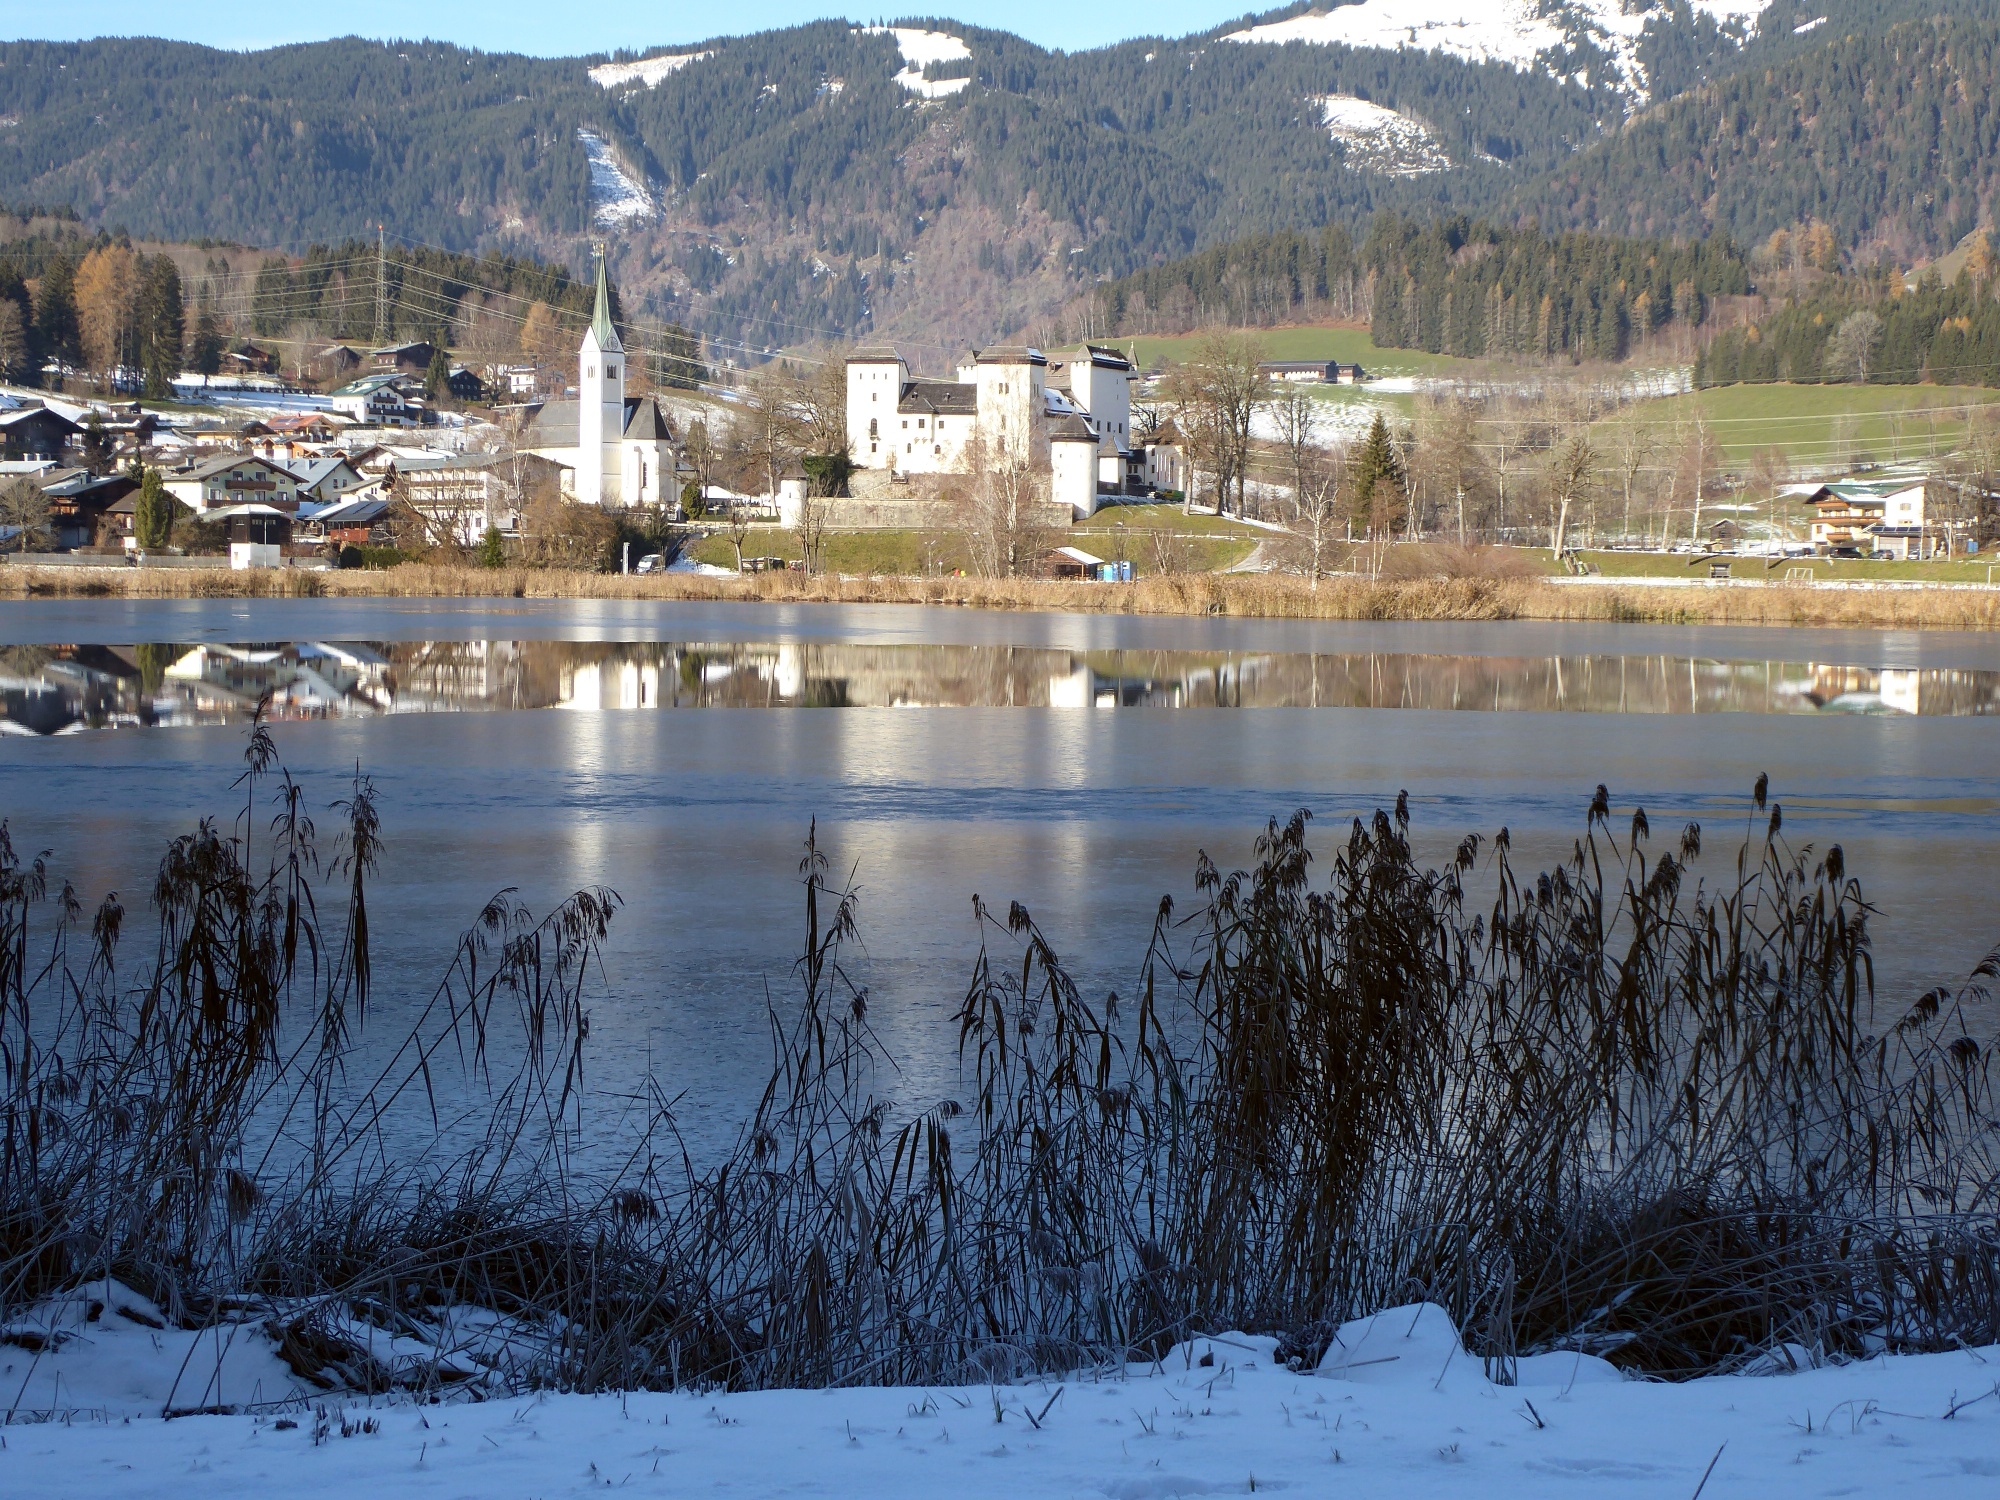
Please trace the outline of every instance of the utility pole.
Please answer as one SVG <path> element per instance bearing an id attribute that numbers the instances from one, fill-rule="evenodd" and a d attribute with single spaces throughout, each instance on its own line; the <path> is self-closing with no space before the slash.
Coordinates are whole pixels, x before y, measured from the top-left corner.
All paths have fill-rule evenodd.
<path id="1" fill-rule="evenodd" d="M 387 342 L 387 305 L 385 225 L 378 223 L 378 252 L 375 307 L 375 341 L 378 348 Z"/>

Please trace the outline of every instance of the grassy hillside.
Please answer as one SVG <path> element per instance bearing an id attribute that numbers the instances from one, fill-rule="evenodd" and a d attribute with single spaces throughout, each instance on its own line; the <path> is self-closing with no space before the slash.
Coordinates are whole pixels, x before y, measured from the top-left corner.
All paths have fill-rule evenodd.
<path id="1" fill-rule="evenodd" d="M 1436 376 L 1470 375 L 1488 368 L 1484 363 L 1417 351 L 1379 348 L 1365 326 L 1344 323 L 1245 330 L 1260 340 L 1272 361 L 1336 361 L 1360 364 L 1372 376 Z M 1144 336 L 1114 340 L 1120 348 L 1129 350 L 1142 370 L 1180 363 L 1190 357 L 1201 336 L 1191 334 L 1177 337 Z"/>
<path id="2" fill-rule="evenodd" d="M 1965 434 L 1968 413 L 2000 402 L 2000 391 L 1972 387 L 1926 386 L 1891 387 L 1762 385 L 1726 387 L 1646 402 L 1605 424 L 1608 430 L 1633 420 L 1651 424 L 1663 445 L 1683 440 L 1697 412 L 1719 442 L 1723 461 L 1735 467 L 1750 463 L 1763 450 L 1773 450 L 1798 465 L 1839 467 L 1849 463 L 1913 461 L 1956 449 Z"/>

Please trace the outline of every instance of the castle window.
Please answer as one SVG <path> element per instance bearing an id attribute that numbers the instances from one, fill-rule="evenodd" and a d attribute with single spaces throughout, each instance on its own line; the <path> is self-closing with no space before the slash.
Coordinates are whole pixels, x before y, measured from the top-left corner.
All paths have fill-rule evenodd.
<path id="1" fill-rule="evenodd" d="M 596 371 L 594 366 L 586 366 L 585 371 L 586 378 L 595 378 Z"/>
<path id="2" fill-rule="evenodd" d="M 610 378 L 615 378 L 618 373 L 618 367 L 614 364 L 607 364 L 606 369 L 606 376 Z"/>

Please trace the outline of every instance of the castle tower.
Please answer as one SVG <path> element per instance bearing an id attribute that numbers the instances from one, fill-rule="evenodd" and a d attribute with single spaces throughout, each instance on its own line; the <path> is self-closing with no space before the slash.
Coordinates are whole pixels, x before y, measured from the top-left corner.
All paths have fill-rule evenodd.
<path id="1" fill-rule="evenodd" d="M 620 444 L 624 427 L 624 349 L 610 317 L 605 257 L 602 245 L 596 251 L 596 294 L 593 320 L 581 344 L 579 359 L 578 414 L 578 453 L 575 484 L 577 501 L 588 504 L 615 505 L 622 504 L 622 469 Z"/>

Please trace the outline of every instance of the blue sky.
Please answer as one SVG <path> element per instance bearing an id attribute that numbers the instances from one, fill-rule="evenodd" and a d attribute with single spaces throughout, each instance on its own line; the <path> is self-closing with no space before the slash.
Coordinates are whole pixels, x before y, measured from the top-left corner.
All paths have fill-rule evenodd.
<path id="1" fill-rule="evenodd" d="M 331 5 L 277 4 L 269 0 L 203 0 L 193 5 L 161 5 L 158 0 L 79 0 L 69 5 L 33 5 L 23 2 L 0 25 L 0 38 L 73 39 L 92 36 L 161 35 L 218 46 L 252 48 L 355 34 L 372 37 L 427 37 L 490 50 L 567 55 L 659 46 L 780 27 L 842 13 L 863 22 L 900 14 L 839 6 L 831 0 L 738 0 L 726 6 L 610 0 L 555 5 L 543 0 L 350 0 Z M 1010 0 L 1007 4 L 930 2 L 918 11 L 1014 32 L 1045 46 L 1076 50 L 1140 35 L 1178 36 L 1215 26 L 1253 7 L 1221 0 L 1152 0 L 1145 4 L 1081 3 L 1077 0 Z M 1255 9 L 1270 9 L 1284 0 L 1267 0 Z"/>

